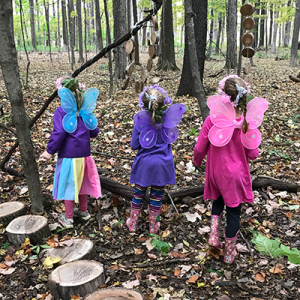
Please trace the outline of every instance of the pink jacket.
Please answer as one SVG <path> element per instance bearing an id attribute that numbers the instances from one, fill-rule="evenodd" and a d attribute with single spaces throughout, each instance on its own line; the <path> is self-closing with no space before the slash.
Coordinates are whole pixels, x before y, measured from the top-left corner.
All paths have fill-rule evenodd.
<path id="1" fill-rule="evenodd" d="M 252 160 L 257 158 L 259 154 L 258 148 L 251 150 L 244 147 L 241 141 L 240 133 L 242 134 L 241 129 L 235 129 L 232 137 L 229 143 L 222 147 L 213 146 L 208 139 L 208 133 L 213 124 L 209 116 L 205 121 L 199 135 L 194 151 L 194 164 L 199 167 L 207 154 L 206 171 L 206 177 L 204 193 L 204 199 L 211 199 L 215 200 L 222 194 L 226 206 L 233 207 L 237 207 L 240 203 L 245 202 L 253 203 L 253 198 L 252 185 L 250 173 L 250 169 L 248 163 L 248 159 Z"/>

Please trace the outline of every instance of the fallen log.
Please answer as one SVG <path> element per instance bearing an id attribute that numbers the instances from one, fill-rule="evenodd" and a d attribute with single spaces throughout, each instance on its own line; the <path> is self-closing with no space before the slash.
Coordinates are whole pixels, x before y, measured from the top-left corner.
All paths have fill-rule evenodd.
<path id="1" fill-rule="evenodd" d="M 289 75 L 289 77 L 292 81 L 296 82 L 300 82 L 300 78 L 295 77 L 291 75 Z"/>
<path id="2" fill-rule="evenodd" d="M 268 176 L 259 175 L 253 177 L 252 186 L 254 190 L 256 190 L 270 186 L 277 190 L 290 192 L 293 193 L 297 193 L 297 191 L 300 191 L 300 185 L 291 182 L 279 180 Z M 132 199 L 134 192 L 134 188 L 120 183 L 109 178 L 104 176 L 100 176 L 101 184 L 102 188 L 115 194 L 123 197 L 127 199 Z M 203 184 L 193 187 L 180 189 L 176 191 L 172 191 L 168 194 L 175 200 L 180 200 L 186 197 L 196 197 L 204 193 L 204 185 Z M 162 198 L 162 202 L 165 203 L 169 201 L 168 196 L 166 195 Z M 146 196 L 145 200 L 150 201 L 148 196 Z"/>

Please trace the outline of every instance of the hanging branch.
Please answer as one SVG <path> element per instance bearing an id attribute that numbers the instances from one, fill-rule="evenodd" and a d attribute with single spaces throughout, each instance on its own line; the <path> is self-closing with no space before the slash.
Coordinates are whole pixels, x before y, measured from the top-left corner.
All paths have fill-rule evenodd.
<path id="1" fill-rule="evenodd" d="M 102 49 L 98 54 L 81 66 L 71 75 L 73 78 L 77 77 L 80 73 L 93 64 L 103 57 L 107 53 L 131 38 L 131 37 L 136 35 L 146 22 L 150 21 L 153 15 L 157 14 L 162 5 L 162 0 L 152 0 L 154 3 L 154 9 L 150 10 L 148 15 L 144 19 L 138 23 L 136 25 L 132 30 L 122 37 L 113 43 Z M 0 167 L 3 172 L 7 172 L 12 175 L 19 176 L 23 176 L 22 172 L 20 173 L 13 169 L 5 166 L 5 165 L 9 160 L 12 155 L 18 146 L 18 141 L 16 141 L 7 154 L 0 163 Z M 29 128 L 31 128 L 44 112 L 48 107 L 52 101 L 56 98 L 57 94 L 57 90 L 50 96 L 47 100 L 42 107 L 35 116 L 31 120 L 29 124 Z"/>

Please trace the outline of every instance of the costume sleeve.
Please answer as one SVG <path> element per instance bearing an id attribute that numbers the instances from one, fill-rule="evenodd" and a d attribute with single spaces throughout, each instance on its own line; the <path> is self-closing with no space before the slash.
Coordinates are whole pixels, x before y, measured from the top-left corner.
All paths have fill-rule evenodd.
<path id="1" fill-rule="evenodd" d="M 207 117 L 201 129 L 196 145 L 194 149 L 194 154 L 193 152 L 194 158 L 194 164 L 197 166 L 201 166 L 201 164 L 203 160 L 207 154 L 209 148 L 210 142 L 208 138 L 208 135 L 209 131 L 213 124 L 210 119 L 210 117 Z"/>
<path id="2" fill-rule="evenodd" d="M 90 137 L 92 138 L 97 136 L 99 132 L 99 128 L 98 127 L 93 130 L 90 130 Z"/>
<path id="3" fill-rule="evenodd" d="M 247 149 L 247 158 L 251 160 L 253 160 L 257 158 L 259 154 L 259 150 L 260 149 L 257 148 L 250 150 L 251 149 Z"/>
<path id="4" fill-rule="evenodd" d="M 132 138 L 130 144 L 131 144 L 131 148 L 134 150 L 138 150 L 140 147 L 141 146 L 139 140 L 139 133 L 137 129 L 135 128 L 137 127 L 134 127 L 132 135 Z"/>
<path id="5" fill-rule="evenodd" d="M 52 155 L 56 153 L 63 142 L 65 138 L 67 133 L 64 129 L 62 124 L 63 116 L 58 108 L 56 110 L 53 117 L 53 122 L 54 124 L 50 139 L 48 143 L 47 150 L 48 153 L 52 154 Z"/>

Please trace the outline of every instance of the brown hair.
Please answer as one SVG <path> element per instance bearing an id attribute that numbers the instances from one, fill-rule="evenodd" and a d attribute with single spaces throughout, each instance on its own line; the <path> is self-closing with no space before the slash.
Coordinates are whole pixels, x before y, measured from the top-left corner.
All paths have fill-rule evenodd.
<path id="1" fill-rule="evenodd" d="M 230 78 L 226 80 L 224 88 L 224 92 L 231 97 L 230 100 L 233 103 L 238 95 L 236 84 L 241 87 L 245 88 L 247 91 L 247 87 L 245 83 L 242 79 L 238 78 Z M 246 133 L 249 129 L 249 124 L 246 120 L 247 108 L 247 94 L 244 94 L 239 100 L 238 106 L 237 107 L 243 112 L 244 118 L 242 129 L 243 133 Z"/>
<path id="2" fill-rule="evenodd" d="M 150 89 L 150 88 L 146 90 L 143 96 L 143 102 L 146 109 L 149 110 L 153 111 L 152 116 L 151 122 L 152 126 L 155 126 L 156 123 L 155 118 L 155 111 L 163 107 L 165 98 L 163 94 L 159 91 L 156 89 Z M 157 97 L 157 100 L 152 100 L 150 109 L 148 109 L 150 100 L 147 98 L 146 94 L 146 92 L 149 96 L 154 95 Z"/>

